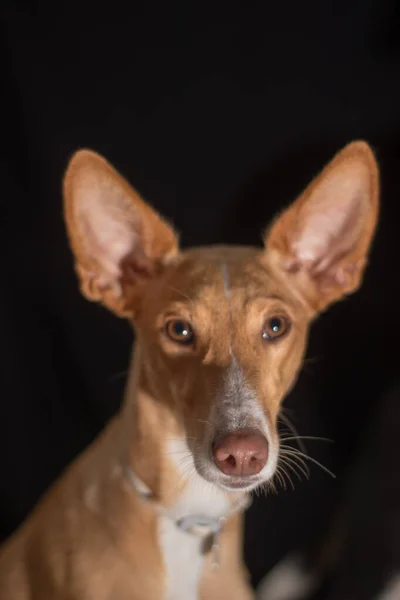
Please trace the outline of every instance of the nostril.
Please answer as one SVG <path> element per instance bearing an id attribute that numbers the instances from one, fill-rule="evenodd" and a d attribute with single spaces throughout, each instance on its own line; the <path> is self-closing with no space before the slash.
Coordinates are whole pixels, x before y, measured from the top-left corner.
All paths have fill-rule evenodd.
<path id="1" fill-rule="evenodd" d="M 236 465 L 236 460 L 234 456 L 233 455 L 229 455 L 226 460 L 227 464 L 228 464 L 233 467 L 237 466 Z"/>

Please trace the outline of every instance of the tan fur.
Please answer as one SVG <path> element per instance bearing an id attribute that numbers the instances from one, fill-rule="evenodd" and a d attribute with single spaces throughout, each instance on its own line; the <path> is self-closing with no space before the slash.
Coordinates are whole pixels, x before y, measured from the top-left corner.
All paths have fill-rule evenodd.
<path id="1" fill-rule="evenodd" d="M 266 237 L 266 248 L 210 247 L 179 252 L 176 234 L 105 160 L 91 151 L 80 151 L 73 157 L 66 174 L 64 188 L 66 223 L 82 291 L 88 299 L 101 302 L 115 313 L 133 322 L 137 338 L 137 351 L 131 370 L 125 401 L 119 415 L 47 493 L 23 525 L 4 546 L 0 554 L 0 600 L 162 600 L 165 594 L 166 576 L 156 533 L 157 512 L 154 503 L 138 497 L 124 475 L 122 467 L 128 463 L 154 494 L 156 503 L 168 508 L 174 504 L 187 483 L 179 474 L 165 449 L 168 439 L 184 438 L 194 456 L 209 434 L 208 425 L 219 386 L 234 356 L 272 429 L 273 443 L 278 443 L 275 425 L 280 403 L 294 383 L 303 358 L 309 325 L 319 311 L 359 287 L 378 215 L 378 171 L 372 152 L 364 142 L 356 142 L 345 148 L 287 211 L 276 220 Z M 229 519 L 221 535 L 221 566 L 217 573 L 210 572 L 211 555 L 206 556 L 201 584 L 201 598 L 243 600 L 252 598 L 241 556 L 242 516 Z M 301 233 L 321 221 L 325 206 L 330 208 L 339 225 L 332 235 L 320 240 L 317 226 L 310 232 L 327 250 L 304 261 L 295 248 L 309 248 Z M 163 327 L 171 316 L 191 322 L 197 338 L 194 346 L 179 346 L 166 336 Z M 275 315 L 285 315 L 292 323 L 287 336 L 271 344 L 261 337 L 264 321 Z M 230 297 L 227 293 L 220 266 L 224 264 L 229 274 Z M 233 505 L 241 493 L 225 492 Z M 103 234 L 103 222 L 110 222 L 110 235 Z M 97 218 L 100 235 L 91 229 Z M 335 185 L 341 194 L 335 198 Z"/>

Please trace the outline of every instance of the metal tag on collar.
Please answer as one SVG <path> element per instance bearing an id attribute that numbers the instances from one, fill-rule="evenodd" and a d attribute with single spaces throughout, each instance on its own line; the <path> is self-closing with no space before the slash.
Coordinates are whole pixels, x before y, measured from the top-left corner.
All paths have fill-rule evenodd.
<path id="1" fill-rule="evenodd" d="M 178 528 L 185 532 L 189 533 L 203 537 L 210 535 L 214 536 L 219 533 L 221 526 L 221 519 L 211 518 L 206 516 L 198 515 L 192 515 L 181 518 L 177 522 Z"/>
<path id="2" fill-rule="evenodd" d="M 212 535 L 212 544 L 211 548 L 212 556 L 212 570 L 217 570 L 220 565 L 220 549 L 219 540 L 223 525 L 225 523 L 226 519 L 222 517 L 219 521 L 219 527 L 217 531 Z"/>
<path id="3" fill-rule="evenodd" d="M 140 496 L 145 499 L 149 500 L 153 498 L 153 494 L 146 484 L 138 477 L 130 467 L 126 466 L 125 465 L 124 470 L 125 475 L 131 486 L 136 492 Z"/>

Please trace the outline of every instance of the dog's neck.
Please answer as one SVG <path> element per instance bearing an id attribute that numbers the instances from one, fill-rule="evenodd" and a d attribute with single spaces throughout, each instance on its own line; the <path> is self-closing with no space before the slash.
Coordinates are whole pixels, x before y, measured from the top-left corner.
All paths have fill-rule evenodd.
<path id="1" fill-rule="evenodd" d="M 176 420 L 171 412 L 162 401 L 150 394 L 145 380 L 140 347 L 136 342 L 134 349 L 129 370 L 124 402 L 121 412 L 120 419 L 122 446 L 122 466 L 131 470 L 140 481 L 150 490 L 153 497 L 157 502 L 167 505 L 174 501 L 172 490 L 177 485 L 171 464 L 171 457 L 167 457 L 165 447 L 169 439 L 173 439 L 176 424 Z"/>

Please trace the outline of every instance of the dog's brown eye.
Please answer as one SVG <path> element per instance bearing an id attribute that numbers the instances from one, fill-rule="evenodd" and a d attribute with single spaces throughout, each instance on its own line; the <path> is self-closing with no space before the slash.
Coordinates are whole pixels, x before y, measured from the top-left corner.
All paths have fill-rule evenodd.
<path id="1" fill-rule="evenodd" d="M 165 330 L 169 338 L 175 342 L 182 344 L 189 344 L 193 342 L 194 338 L 194 334 L 192 329 L 189 323 L 185 321 L 176 319 L 172 319 L 165 325 Z"/>
<path id="2" fill-rule="evenodd" d="M 282 316 L 273 316 L 267 320 L 265 324 L 262 332 L 262 336 L 264 340 L 272 341 L 286 334 L 290 327 L 290 322 L 286 317 Z"/>

